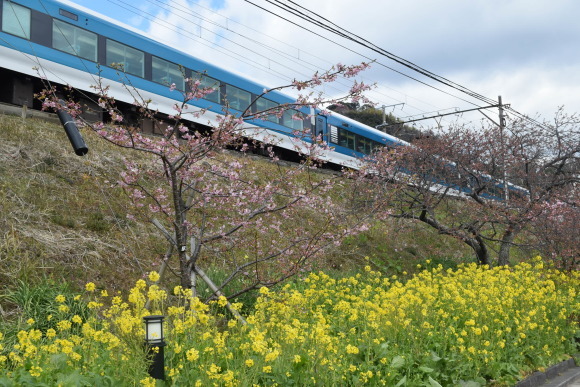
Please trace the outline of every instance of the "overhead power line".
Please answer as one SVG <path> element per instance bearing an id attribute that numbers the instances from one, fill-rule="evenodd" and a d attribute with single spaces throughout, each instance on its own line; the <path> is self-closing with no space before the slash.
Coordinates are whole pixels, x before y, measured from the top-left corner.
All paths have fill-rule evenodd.
<path id="1" fill-rule="evenodd" d="M 298 18 L 323 29 L 327 31 L 371 50 L 394 61 L 399 64 L 412 70 L 422 75 L 468 95 L 489 105 L 496 105 L 498 102 L 493 99 L 488 98 L 468 88 L 423 68 L 412 62 L 396 55 L 384 49 L 354 33 L 353 33 L 315 12 L 291 0 L 273 0 L 263 0 L 266 2 Z M 276 13 L 258 5 L 249 0 L 243 0 L 255 6 L 305 30 L 345 48 L 344 46 Z M 453 95 L 408 75 L 400 72 L 380 63 L 379 64 L 413 80 L 449 95 Z M 519 112 L 512 108 L 508 108 L 509 112 L 518 117 L 538 125 L 542 124 L 526 115 Z M 347 47 L 348 50 L 368 59 L 368 56 L 359 53 Z M 463 101 L 481 107 L 470 101 L 455 96 Z"/>
<path id="2" fill-rule="evenodd" d="M 297 4 L 290 0 L 287 1 L 295 6 L 285 4 L 279 0 L 263 0 L 266 2 L 307 22 L 371 50 L 394 61 L 399 64 L 412 70 L 422 75 L 468 95 L 487 104 L 493 104 L 497 102 L 443 77 L 433 73 L 405 59 L 393 54 L 386 50 L 353 33 L 321 16 L 317 13 Z M 307 31 L 331 41 L 331 40 L 272 11 L 258 5 L 249 0 L 243 0 L 297 26 Z M 387 66 L 384 66 L 411 79 L 450 95 L 452 95 L 444 91 L 408 75 L 402 73 Z M 358 54 L 368 59 L 368 56 L 359 53 L 351 49 L 339 44 L 340 46 Z M 470 101 L 462 100 L 472 104 L 477 105 Z M 308 16 L 304 11 L 310 14 Z"/>
<path id="3" fill-rule="evenodd" d="M 440 82 L 463 92 L 486 103 L 494 103 L 497 102 L 448 79 L 444 77 L 431 72 L 416 64 L 392 53 L 361 37 L 361 36 L 351 32 L 341 27 L 324 17 L 313 11 L 307 9 L 291 0 L 287 0 L 288 2 L 309 12 L 318 18 L 334 26 L 339 30 L 341 35 L 348 36 L 350 40 L 358 43 L 361 41 L 378 52 L 402 65 Z M 274 0 L 278 3 L 282 3 L 280 0 Z"/>
<path id="4" fill-rule="evenodd" d="M 322 38 L 342 48 L 360 56 L 405 77 L 450 96 L 479 107 L 476 103 L 465 99 L 427 83 L 407 74 L 393 68 L 353 49 L 335 41 L 302 25 L 276 13 L 249 0 L 243 0 L 246 2 L 296 26 L 306 31 Z M 309 22 L 314 23 L 310 18 L 301 17 L 300 18 Z M 490 99 L 491 102 L 483 101 L 489 104 L 497 102 Z M 356 42 L 362 45 L 369 48 L 366 44 Z M 347 39 L 355 41 L 352 37 Z M 272 1 L 265 0 L 270 3 Z M 378 51 L 374 48 L 373 51 Z"/>

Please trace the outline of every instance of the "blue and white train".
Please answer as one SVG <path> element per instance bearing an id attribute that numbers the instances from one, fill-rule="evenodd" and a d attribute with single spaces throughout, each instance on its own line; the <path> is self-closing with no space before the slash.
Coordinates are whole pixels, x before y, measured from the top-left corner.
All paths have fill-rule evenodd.
<path id="1" fill-rule="evenodd" d="M 42 89 L 42 82 L 38 79 L 39 75 L 46 80 L 90 93 L 100 76 L 110 88 L 109 94 L 117 100 L 125 102 L 129 111 L 134 98 L 123 85 L 130 84 L 142 98 L 153 101 L 150 108 L 166 114 L 175 114 L 173 107 L 182 97 L 180 93 L 170 91 L 168 85 L 175 83 L 178 89 L 184 90 L 184 78 L 199 77 L 205 87 L 217 89 L 203 99 L 191 102 L 196 106 L 207 109 L 209 113 L 198 119 L 191 118 L 195 125 L 208 125 L 222 111 L 227 99 L 230 111 L 242 111 L 263 92 L 264 86 L 255 83 L 146 37 L 142 32 L 66 0 L 1 0 L 0 47 L 0 78 L 7 87 L 0 93 L 3 102 L 34 107 L 33 93 Z M 408 144 L 402 140 L 338 114 L 325 115 L 304 110 L 304 120 L 295 120 L 296 110 L 288 110 L 280 117 L 270 116 L 266 119 L 247 121 L 245 129 L 248 136 L 258 140 L 275 138 L 276 146 L 293 152 L 297 147 L 292 134 L 306 130 L 321 135 L 331 148 L 322 157 L 329 163 L 356 168 L 362 157 L 371 153 L 375 148 L 387 145 Z M 254 103 L 252 109 L 259 111 L 294 101 L 283 93 L 271 92 Z M 154 132 L 150 122 L 142 122 L 143 131 Z M 87 97 L 82 103 L 96 107 Z M 119 64 L 125 73 L 119 73 Z"/>
<path id="2" fill-rule="evenodd" d="M 214 92 L 190 103 L 209 112 L 199 118 L 191 118 L 191 127 L 211 126 L 227 104 L 230 111 L 241 112 L 249 106 L 255 112 L 294 102 L 290 97 L 278 92 L 272 92 L 258 99 L 264 90 L 263 86 L 148 38 L 142 32 L 66 0 L 0 0 L 0 79 L 3 85 L 0 89 L 0 101 L 21 106 L 40 107 L 40 102 L 34 99 L 34 93 L 41 91 L 47 82 L 73 86 L 82 105 L 88 105 L 86 115 L 95 120 L 104 119 L 91 94 L 99 80 L 109 87 L 109 95 L 125 104 L 123 112 L 130 122 L 136 91 L 143 100 L 151 100 L 150 109 L 169 115 L 175 114 L 174 105 L 182 100 L 181 93 L 170 90 L 169 85 L 175 84 L 177 89 L 185 90 L 184 78 L 199 78 L 203 86 L 215 88 Z M 246 121 L 244 129 L 248 138 L 273 141 L 278 148 L 290 153 L 297 151 L 296 133 L 307 132 L 319 135 L 331 146 L 320 157 L 333 165 L 357 168 L 364 156 L 371 154 L 374 149 L 386 146 L 411 145 L 402 140 L 336 113 L 330 115 L 304 110 L 300 112 L 288 109 L 280 118 L 272 114 L 266 118 Z M 487 197 L 502 200 L 503 183 L 493 183 Z M 154 133 L 157 129 L 152 121 L 137 122 L 145 132 Z M 508 184 L 510 191 L 526 194 L 522 188 Z M 460 195 L 471 191 L 466 187 L 456 187 Z M 311 118 L 296 121 L 297 112 Z M 131 85 L 132 94 L 125 85 Z"/>

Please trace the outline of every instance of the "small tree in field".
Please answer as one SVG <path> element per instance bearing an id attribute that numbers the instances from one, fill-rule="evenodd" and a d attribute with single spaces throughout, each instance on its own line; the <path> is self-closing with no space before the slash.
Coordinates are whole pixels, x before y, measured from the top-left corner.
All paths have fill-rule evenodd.
<path id="1" fill-rule="evenodd" d="M 227 149 L 237 148 L 243 151 L 256 145 L 249 137 L 260 135 L 267 139 L 260 145 L 270 152 L 271 161 L 276 159 L 267 137 L 247 121 L 265 119 L 272 115 L 281 116 L 290 109 L 314 108 L 326 103 L 339 103 L 345 100 L 359 100 L 368 86 L 355 82 L 347 96 L 325 100 L 320 93 L 311 92 L 300 95 L 295 103 L 283 104 L 257 113 L 250 104 L 241 114 L 231 112 L 226 108 L 207 131 L 192 131 L 186 126 L 189 116 L 198 120 L 208 112 L 194 107 L 188 103 L 215 90 L 201 87 L 199 80 L 190 79 L 182 102 L 175 105 L 175 114 L 160 136 L 147 136 L 124 123 L 124 118 L 103 80 L 95 87 L 101 108 L 108 112 L 112 122 L 87 124 L 104 139 L 115 145 L 149 155 L 146 161 L 128 160 L 119 182 L 128 194 L 134 207 L 141 208 L 166 237 L 170 245 L 166 259 L 173 254 L 178 256 L 180 284 L 186 288 L 194 288 L 197 274 L 206 280 L 217 296 L 227 288 L 231 297 L 261 286 L 270 286 L 297 273 L 315 256 L 327 246 L 362 227 L 362 221 L 345 215 L 338 200 L 328 198 L 339 181 L 334 175 L 316 176 L 311 171 L 320 164 L 319 155 L 328 149 L 320 138 L 314 138 L 308 130 L 294 133 L 295 149 L 303 155 L 303 162 L 288 168 L 272 163 L 261 169 L 246 158 L 228 156 Z M 259 98 L 275 90 L 293 88 L 302 92 L 341 77 L 352 78 L 369 65 L 345 66 L 339 64 L 324 74 L 317 73 L 312 79 L 265 91 Z M 220 284 L 213 284 L 202 268 L 202 260 L 205 265 L 213 261 L 227 268 L 228 274 Z M 148 101 L 140 101 L 136 91 L 127 86 L 127 91 L 136 93 L 135 104 L 144 116 L 154 120 Z M 45 98 L 45 106 L 56 106 L 54 99 Z M 73 100 L 68 106 L 75 114 Z M 294 119 L 303 119 L 297 112 Z"/>
<path id="2" fill-rule="evenodd" d="M 571 188 L 579 182 L 578 163 L 580 155 L 579 128 L 580 122 L 577 116 L 569 116 L 558 110 L 553 122 L 538 125 L 525 120 L 511 122 L 507 128 L 492 126 L 475 130 L 462 126 L 452 127 L 435 136 L 417 140 L 410 146 L 387 150 L 376 155 L 375 161 L 364 173 L 373 175 L 374 180 L 390 179 L 397 188 L 397 194 L 391 205 L 391 216 L 418 220 L 436 229 L 439 233 L 457 238 L 472 248 L 480 264 L 494 264 L 493 254 L 495 250 L 498 265 L 508 265 L 511 247 L 524 241 L 516 240 L 523 230 L 528 230 L 549 214 L 554 203 L 565 192 L 572 192 Z M 537 240 L 528 240 L 524 243 L 537 245 Z M 565 219 L 568 214 L 561 214 Z M 573 249 L 578 250 L 577 244 Z"/>
<path id="3" fill-rule="evenodd" d="M 548 204 L 543 215 L 534 220 L 532 230 L 538 242 L 538 248 L 544 257 L 553 260 L 556 266 L 562 269 L 569 270 L 580 270 L 580 234 L 577 227 L 580 223 L 580 201 L 578 189 L 576 187 L 567 191 L 560 200 L 556 199 Z"/>

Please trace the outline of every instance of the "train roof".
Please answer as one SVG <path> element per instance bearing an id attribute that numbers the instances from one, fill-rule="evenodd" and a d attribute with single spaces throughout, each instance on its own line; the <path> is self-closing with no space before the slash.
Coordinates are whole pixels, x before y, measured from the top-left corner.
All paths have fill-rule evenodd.
<path id="1" fill-rule="evenodd" d="M 268 87 L 256 81 L 249 79 L 242 74 L 236 72 L 219 66 L 198 58 L 188 52 L 159 41 L 148 36 L 146 32 L 122 22 L 77 4 L 69 0 L 48 0 L 57 4 L 77 10 L 85 14 L 96 18 L 105 23 L 109 24 L 111 28 L 121 29 L 126 33 L 143 40 L 143 43 L 154 45 L 175 55 L 183 57 L 183 59 L 195 61 L 198 68 L 192 70 L 202 71 L 206 71 L 208 76 L 213 77 L 227 83 L 231 83 L 255 94 L 261 94 L 263 90 L 268 89 Z M 273 91 L 266 97 L 280 103 L 285 103 L 292 102 L 296 100 L 283 93 L 277 91 Z M 190 67 L 185 63 L 181 63 L 186 67 Z M 115 39 L 114 35 L 109 38 Z M 163 58 L 169 60 L 171 58 Z"/>
<path id="2" fill-rule="evenodd" d="M 410 145 L 410 143 L 372 127 L 338 113 L 333 112 L 329 117 L 329 122 L 332 124 L 335 119 L 343 123 L 345 127 L 350 129 L 354 128 L 359 131 L 362 131 L 369 135 L 383 139 L 385 139 L 390 142 L 397 143 L 401 145 Z"/>

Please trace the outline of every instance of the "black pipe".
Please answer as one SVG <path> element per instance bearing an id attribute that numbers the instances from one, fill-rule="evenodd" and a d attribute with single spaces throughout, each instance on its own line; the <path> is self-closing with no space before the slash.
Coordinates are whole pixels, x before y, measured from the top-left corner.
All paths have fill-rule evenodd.
<path id="1" fill-rule="evenodd" d="M 61 123 L 62 124 L 70 142 L 76 155 L 83 156 L 88 153 L 88 148 L 83 139 L 74 120 L 70 114 L 66 110 L 62 109 L 57 109 L 57 114 Z M 59 103 L 64 106 L 65 102 L 61 100 Z"/>

